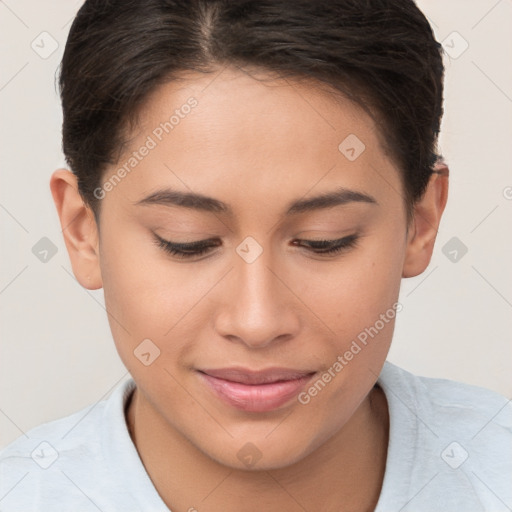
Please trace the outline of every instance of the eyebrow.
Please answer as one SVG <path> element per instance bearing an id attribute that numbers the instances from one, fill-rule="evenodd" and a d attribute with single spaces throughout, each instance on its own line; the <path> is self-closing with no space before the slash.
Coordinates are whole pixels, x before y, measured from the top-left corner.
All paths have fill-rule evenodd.
<path id="1" fill-rule="evenodd" d="M 200 194 L 191 192 L 185 192 L 169 189 L 164 189 L 155 192 L 135 203 L 137 205 L 153 205 L 176 206 L 214 213 L 222 213 L 232 216 L 233 212 L 230 206 L 220 200 Z M 357 203 L 378 204 L 377 200 L 373 197 L 365 193 L 340 187 L 338 189 L 305 199 L 301 198 L 288 205 L 285 214 L 290 215 L 319 210 L 352 203 Z"/>

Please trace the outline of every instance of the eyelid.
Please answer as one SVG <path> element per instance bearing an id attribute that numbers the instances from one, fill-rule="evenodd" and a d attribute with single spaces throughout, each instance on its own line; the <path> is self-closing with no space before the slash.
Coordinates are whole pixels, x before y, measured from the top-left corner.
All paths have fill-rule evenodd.
<path id="1" fill-rule="evenodd" d="M 212 244 L 221 245 L 217 242 L 221 242 L 218 237 L 190 241 L 191 242 L 183 242 L 173 241 L 165 239 L 154 233 L 155 238 L 160 242 L 180 248 L 186 248 L 184 249 L 193 248 L 197 246 L 202 246 L 206 244 Z"/>
<path id="2" fill-rule="evenodd" d="M 177 259 L 188 260 L 194 261 L 194 256 L 196 258 L 205 254 L 210 254 L 210 250 L 222 245 L 222 241 L 217 238 L 204 239 L 186 243 L 169 241 L 162 238 L 153 232 L 155 243 L 162 249 Z M 331 240 L 321 239 L 314 240 L 296 239 L 292 241 L 292 244 L 304 248 L 313 255 L 324 256 L 334 256 L 344 251 L 346 251 L 356 246 L 361 235 L 354 233 L 338 239 Z"/>
<path id="3" fill-rule="evenodd" d="M 318 249 L 311 251 L 315 254 L 335 254 L 341 252 L 345 249 L 353 248 L 357 243 L 361 235 L 355 234 L 348 235 L 338 239 L 331 239 L 309 240 L 301 239 L 293 240 L 295 244 L 304 247 L 304 245 L 300 245 L 300 242 L 313 249 Z"/>

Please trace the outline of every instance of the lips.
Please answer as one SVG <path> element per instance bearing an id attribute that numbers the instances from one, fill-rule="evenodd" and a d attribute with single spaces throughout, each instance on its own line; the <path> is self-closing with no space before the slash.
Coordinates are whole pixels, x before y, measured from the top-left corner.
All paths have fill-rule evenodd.
<path id="1" fill-rule="evenodd" d="M 314 372 L 276 368 L 259 371 L 248 370 L 239 368 L 227 368 L 223 369 L 212 369 L 202 370 L 203 373 L 224 380 L 249 385 L 255 385 L 273 383 L 281 381 L 287 381 L 296 380 Z"/>
<path id="2" fill-rule="evenodd" d="M 281 368 L 274 368 L 258 371 L 235 367 L 219 369 L 207 369 L 198 371 L 198 375 L 211 391 L 226 403 L 239 409 L 251 412 L 264 412 L 273 410 L 285 404 L 298 394 L 303 387 L 311 378 L 315 372 Z"/>

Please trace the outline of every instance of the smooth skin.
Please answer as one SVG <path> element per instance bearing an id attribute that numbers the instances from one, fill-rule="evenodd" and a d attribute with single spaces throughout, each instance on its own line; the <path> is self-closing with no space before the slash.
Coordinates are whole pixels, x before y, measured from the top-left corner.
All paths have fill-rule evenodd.
<path id="1" fill-rule="evenodd" d="M 318 84 L 280 79 L 227 66 L 213 75 L 193 74 L 158 87 L 142 108 L 138 126 L 117 165 L 108 168 L 101 181 L 105 183 L 172 113 L 194 96 L 198 104 L 100 201 L 99 228 L 91 209 L 82 201 L 74 175 L 65 168 L 55 171 L 50 182 L 75 276 L 86 289 L 103 288 L 111 329 L 119 355 L 138 385 L 126 412 L 130 432 L 145 467 L 163 501 L 174 511 L 282 511 L 370 511 L 377 503 L 385 471 L 389 426 L 387 403 L 382 390 L 375 384 L 390 347 L 395 321 L 391 321 L 305 406 L 295 399 L 268 413 L 243 412 L 219 399 L 201 380 L 198 369 L 240 366 L 256 370 L 277 367 L 324 372 L 349 348 L 353 340 L 398 301 L 401 278 L 420 275 L 429 264 L 448 189 L 448 169 L 441 163 L 408 224 L 400 170 L 384 148 L 374 121 L 354 103 L 329 93 Z M 148 204 L 141 201 L 162 188 L 201 194 L 226 203 L 231 212 L 213 212 L 168 203 Z M 289 204 L 342 188 L 371 196 L 376 202 L 351 201 L 334 206 L 287 214 Z M 185 243 L 214 238 L 220 243 L 208 253 L 186 260 L 171 255 L 155 242 L 155 233 L 162 239 Z M 356 244 L 330 256 L 315 253 L 300 240 L 332 240 L 356 234 Z M 160 349 L 160 356 L 147 367 L 133 353 L 143 339 L 150 339 Z M 351 133 L 365 143 L 365 150 L 352 162 L 337 147 Z M 250 235 L 264 251 L 253 263 L 247 263 L 235 249 Z M 248 468 L 237 454 L 248 442 L 259 460 Z"/>

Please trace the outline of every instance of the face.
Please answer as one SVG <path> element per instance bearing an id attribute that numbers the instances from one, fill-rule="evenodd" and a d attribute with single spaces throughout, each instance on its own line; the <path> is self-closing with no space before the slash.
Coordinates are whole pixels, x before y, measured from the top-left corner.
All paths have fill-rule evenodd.
<path id="1" fill-rule="evenodd" d="M 100 201 L 98 261 L 112 333 L 121 358 L 135 380 L 146 408 L 164 425 L 221 464 L 242 468 L 244 451 L 263 454 L 265 467 L 283 467 L 303 458 L 341 431 L 363 402 L 376 381 L 391 342 L 400 283 L 409 244 L 401 178 L 398 169 L 382 147 L 373 121 L 355 105 L 309 84 L 280 80 L 258 80 L 241 71 L 228 68 L 218 75 L 190 75 L 184 80 L 163 85 L 147 101 L 137 129 L 118 164 L 107 170 L 97 191 Z"/>

